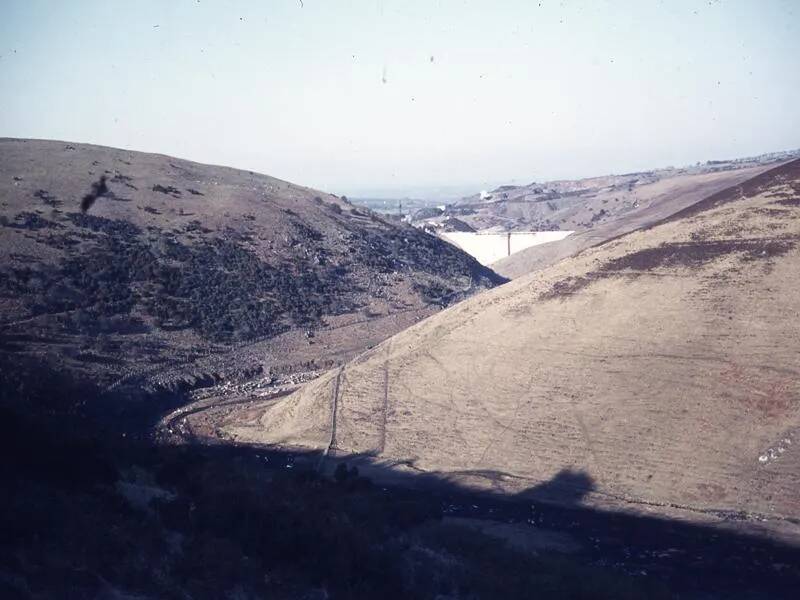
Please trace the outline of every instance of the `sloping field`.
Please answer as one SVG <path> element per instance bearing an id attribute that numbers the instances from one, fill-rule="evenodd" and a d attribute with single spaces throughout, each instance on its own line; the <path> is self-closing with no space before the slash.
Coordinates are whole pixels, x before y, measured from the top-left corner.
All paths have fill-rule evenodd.
<path id="1" fill-rule="evenodd" d="M 595 211 L 606 211 L 607 206 L 615 206 L 614 197 L 623 194 L 630 196 L 626 202 L 631 206 L 623 212 L 608 214 L 590 228 L 581 228 L 567 238 L 556 243 L 527 249 L 493 263 L 493 269 L 504 276 L 512 279 L 540 270 L 580 251 L 618 236 L 652 224 L 698 202 L 704 198 L 743 182 L 774 167 L 774 163 L 709 173 L 683 174 L 637 185 L 629 192 L 622 192 L 612 189 L 594 195 L 591 200 Z"/>
<path id="2" fill-rule="evenodd" d="M 588 502 L 665 512 L 682 509 L 690 518 L 730 517 L 792 530 L 800 513 L 800 262 L 800 161 L 794 161 L 728 190 L 648 230 L 633 232 L 450 308 L 387 340 L 341 369 L 334 370 L 249 421 L 232 418 L 222 428 L 240 441 L 302 446 L 342 453 L 364 453 L 396 468 L 437 474 L 473 486 L 520 493 L 548 481 L 546 498 L 564 503 L 586 492 Z"/>

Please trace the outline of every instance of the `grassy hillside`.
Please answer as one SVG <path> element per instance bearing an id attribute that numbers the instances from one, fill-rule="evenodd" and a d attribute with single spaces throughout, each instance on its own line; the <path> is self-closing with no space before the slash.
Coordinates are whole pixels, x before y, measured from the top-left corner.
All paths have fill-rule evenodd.
<path id="1" fill-rule="evenodd" d="M 286 349 L 303 348 L 302 360 L 329 364 L 365 348 L 449 303 L 503 280 L 455 248 L 412 228 L 387 221 L 334 196 L 247 171 L 199 164 L 163 156 L 64 142 L 0 139 L 0 346 L 5 361 L 35 359 L 67 372 L 80 373 L 103 388 L 136 378 L 137 385 L 167 385 L 166 373 L 171 367 L 200 376 L 226 377 L 228 373 L 268 370 L 294 354 Z M 80 210 L 81 200 L 103 176 L 109 192 L 97 199 L 86 214 Z M 353 324 L 374 322 L 370 336 L 352 333 Z M 310 349 L 314 335 L 328 332 L 331 343 Z"/>
<path id="2" fill-rule="evenodd" d="M 589 503 L 678 515 L 693 520 L 733 523 L 798 539 L 800 460 L 800 330 L 797 323 L 800 245 L 800 161 L 794 161 L 711 197 L 649 229 L 630 233 L 452 308 L 405 331 L 259 414 L 227 419 L 224 431 L 238 440 L 329 448 L 334 453 L 360 453 L 397 470 L 431 473 L 472 486 L 523 493 L 528 489 L 553 502 L 567 501 L 582 489 Z M 536 487 L 565 470 L 582 475 L 545 488 Z"/>

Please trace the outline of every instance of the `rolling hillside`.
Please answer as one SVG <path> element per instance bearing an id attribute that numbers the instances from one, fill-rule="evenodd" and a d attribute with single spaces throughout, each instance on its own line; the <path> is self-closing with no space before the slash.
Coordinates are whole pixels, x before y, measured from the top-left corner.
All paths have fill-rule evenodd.
<path id="1" fill-rule="evenodd" d="M 204 165 L 157 155 L 66 142 L 0 139 L 0 351 L 6 387 L 30 386 L 32 369 L 68 373 L 104 390 L 173 388 L 232 376 L 330 367 L 464 296 L 503 280 L 457 249 L 410 227 L 394 224 L 334 196 L 247 171 Z M 108 190 L 82 213 L 81 198 L 104 185 Z"/>
<path id="2" fill-rule="evenodd" d="M 479 488 L 522 494 L 538 486 L 536 498 L 567 504 L 584 495 L 588 504 L 660 513 L 678 513 L 688 519 L 721 521 L 797 535 L 800 491 L 800 271 L 800 161 L 792 161 L 697 203 L 648 229 L 632 232 L 451 308 L 399 334 L 260 413 L 234 415 L 221 424 L 223 432 L 239 441 L 317 448 L 335 455 L 360 454 L 397 472 L 425 473 Z"/>
<path id="3" fill-rule="evenodd" d="M 600 207 L 604 200 L 608 200 L 608 194 L 598 202 L 596 197 L 590 201 L 597 206 L 590 211 L 588 222 L 577 226 L 578 230 L 567 238 L 556 243 L 527 249 L 499 261 L 491 266 L 508 278 L 515 278 L 542 269 L 578 252 L 618 236 L 655 223 L 709 196 L 726 190 L 766 171 L 775 167 L 775 163 L 754 166 L 748 162 L 738 168 L 715 171 L 707 173 L 679 174 L 654 181 L 634 185 L 630 192 L 631 198 L 626 209 L 618 213 L 606 212 L 606 207 Z M 597 219 L 591 215 L 602 215 Z"/>
<path id="4" fill-rule="evenodd" d="M 418 219 L 414 222 L 442 226 L 447 231 L 446 221 L 458 218 L 468 227 L 477 230 L 502 231 L 575 231 L 568 238 L 557 242 L 522 250 L 491 264 L 491 268 L 506 277 L 514 278 L 542 269 L 578 252 L 612 238 L 649 225 L 701 200 L 706 197 L 743 182 L 763 172 L 800 156 L 800 151 L 788 151 L 732 160 L 712 161 L 687 167 L 659 169 L 620 175 L 611 175 L 574 180 L 563 180 L 517 186 L 506 185 L 493 190 L 487 199 L 477 195 L 469 196 L 450 206 L 441 215 Z"/>

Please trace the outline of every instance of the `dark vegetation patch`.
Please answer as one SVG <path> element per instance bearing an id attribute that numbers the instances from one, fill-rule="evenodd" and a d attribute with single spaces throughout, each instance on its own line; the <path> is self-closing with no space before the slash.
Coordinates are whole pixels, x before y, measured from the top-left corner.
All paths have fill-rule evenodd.
<path id="1" fill-rule="evenodd" d="M 38 189 L 33 195 L 37 198 L 41 199 L 44 203 L 54 208 L 60 205 L 61 203 L 57 198 L 57 197 L 46 190 L 42 189 Z"/>
<path id="2" fill-rule="evenodd" d="M 132 177 L 116 172 L 114 176 L 111 180 L 112 182 L 122 184 L 129 188 L 134 190 L 138 190 L 138 187 L 131 183 L 133 181 Z"/>
<path id="3" fill-rule="evenodd" d="M 565 297 L 577 293 L 599 279 L 612 276 L 616 273 L 627 270 L 639 272 L 672 267 L 682 267 L 697 268 L 722 256 L 736 253 L 741 255 L 743 261 L 764 260 L 784 255 L 796 246 L 796 239 L 776 238 L 774 239 L 739 239 L 699 241 L 676 243 L 665 243 L 659 246 L 630 253 L 607 262 L 595 271 L 578 277 L 568 277 L 553 284 L 551 288 L 539 295 L 539 300 L 546 300 Z"/>
<path id="4" fill-rule="evenodd" d="M 324 315 L 339 314 L 355 309 L 344 279 L 336 269 L 309 269 L 300 261 L 276 269 L 259 260 L 253 253 L 231 242 L 217 239 L 191 248 L 175 242 L 169 245 L 169 258 L 182 264 L 176 266 L 161 264 L 151 271 L 151 277 L 157 284 L 157 293 L 145 302 L 149 313 L 156 317 L 164 327 L 193 327 L 207 338 L 216 340 L 243 339 L 277 334 L 293 326 L 312 326 Z"/>
<path id="5" fill-rule="evenodd" d="M 296 218 L 291 224 L 296 233 L 299 237 L 303 244 L 319 245 L 318 243 L 323 241 L 324 237 L 322 233 L 311 227 Z M 244 218 L 251 220 L 256 218 L 252 215 L 244 215 Z"/>
<path id="6" fill-rule="evenodd" d="M 284 237 L 290 247 L 302 248 L 312 264 L 324 266 L 337 264 L 340 272 L 362 273 L 366 270 L 375 283 L 374 273 L 388 274 L 399 273 L 412 275 L 417 279 L 415 287 L 425 301 L 437 304 L 449 304 L 460 293 L 474 286 L 491 286 L 508 281 L 446 242 L 410 226 L 392 227 L 370 214 L 378 228 L 368 228 L 354 225 L 351 219 L 344 219 L 339 222 L 349 233 L 341 238 L 341 245 L 337 248 L 330 248 L 324 235 L 300 219 L 299 215 L 289 209 L 284 210 L 292 219 L 292 232 Z"/>
<path id="7" fill-rule="evenodd" d="M 196 180 L 197 176 L 192 170 L 184 166 L 175 164 L 170 161 L 169 166 L 176 171 L 182 178 L 187 179 Z"/>
<path id="8" fill-rule="evenodd" d="M 81 240 L 91 236 L 81 235 L 80 232 L 71 231 L 63 233 L 55 233 L 48 231 L 48 232 L 39 234 L 36 239 L 37 242 L 50 247 L 62 250 L 67 250 L 80 244 Z"/>
<path id="9" fill-rule="evenodd" d="M 469 278 L 475 283 L 503 284 L 506 280 L 456 248 L 434 236 L 422 232 L 412 227 L 399 227 L 378 231 L 359 229 L 352 232 L 346 243 L 351 246 L 355 259 L 383 273 L 414 270 L 447 278 Z"/>
<path id="10" fill-rule="evenodd" d="M 9 223 L 6 217 L 0 223 L 5 226 L 15 229 L 29 230 L 33 231 L 45 229 L 55 229 L 64 228 L 61 224 L 48 220 L 33 212 L 26 211 L 16 215 L 14 221 Z"/>
<path id="11" fill-rule="evenodd" d="M 550 289 L 540 294 L 538 300 L 549 300 L 557 298 L 561 298 L 575 294 L 589 285 L 596 278 L 597 274 L 587 274 L 586 276 L 578 277 L 568 277 L 553 284 Z"/>
<path id="12" fill-rule="evenodd" d="M 41 265 L 3 270 L 0 295 L 8 297 L 28 295 L 34 315 L 75 310 L 75 325 L 89 333 L 100 327 L 101 320 L 138 311 L 153 317 L 163 329 L 194 329 L 208 339 L 217 341 L 242 340 L 278 334 L 293 326 L 313 326 L 322 316 L 352 311 L 357 309 L 344 270 L 333 267 L 312 268 L 299 257 L 276 268 L 261 261 L 250 251 L 231 241 L 216 238 L 188 246 L 167 234 L 159 233 L 151 240 L 142 239 L 141 230 L 130 222 L 74 213 L 67 216 L 76 225 L 94 232 L 90 244 L 79 252 L 66 256 L 58 266 Z"/>
<path id="13" fill-rule="evenodd" d="M 445 307 L 448 303 L 448 299 L 455 291 L 450 287 L 438 282 L 425 284 L 414 284 L 414 288 L 422 297 L 425 302 L 432 304 L 439 304 Z"/>
<path id="14" fill-rule="evenodd" d="M 793 197 L 780 199 L 773 202 L 773 204 L 792 207 L 800 207 L 800 196 L 796 197 Z"/>
<path id="15" fill-rule="evenodd" d="M 197 190 L 192 188 L 188 188 L 187 191 L 192 195 L 200 196 L 204 196 L 205 195 L 201 192 Z"/>
<path id="16" fill-rule="evenodd" d="M 657 247 L 640 250 L 609 261 L 600 268 L 604 271 L 619 271 L 627 269 L 645 271 L 659 268 L 680 266 L 694 268 L 701 266 L 719 257 L 734 253 L 743 253 L 743 260 L 755 260 L 771 258 L 785 254 L 795 246 L 795 240 L 777 238 L 773 239 L 738 239 L 699 241 L 676 243 L 665 243 Z"/>
<path id="17" fill-rule="evenodd" d="M 89 351 L 82 351 L 76 355 L 76 359 L 82 362 L 106 365 L 115 365 L 119 366 L 125 364 L 122 359 L 110 356 L 102 355 Z"/>
<path id="18" fill-rule="evenodd" d="M 24 263 L 35 263 L 39 261 L 39 257 L 34 255 L 22 253 L 11 252 L 9 256 L 11 260 Z"/>
<path id="19" fill-rule="evenodd" d="M 119 183 L 127 183 L 133 181 L 132 177 L 125 175 L 119 172 L 116 172 L 111 180 L 112 182 Z"/>
<path id="20" fill-rule="evenodd" d="M 152 188 L 152 191 L 162 193 L 171 196 L 175 198 L 179 198 L 183 193 L 177 188 L 173 186 L 163 186 L 159 184 L 155 184 Z"/>
<path id="21" fill-rule="evenodd" d="M 157 327 L 167 330 L 192 329 L 208 340 L 223 342 L 269 337 L 295 327 L 314 329 L 324 316 L 359 311 L 368 292 L 384 297 L 397 278 L 376 276 L 398 274 L 415 281 L 419 295 L 426 302 L 446 305 L 470 289 L 506 281 L 447 243 L 409 227 L 395 227 L 370 214 L 366 225 L 351 218 L 349 214 L 326 215 L 325 219 L 335 221 L 336 233 L 330 237 L 295 211 L 279 215 L 285 227 L 266 263 L 249 248 L 255 241 L 254 214 L 243 214 L 244 223 L 214 232 L 196 218 L 170 232 L 153 227 L 143 229 L 126 220 L 110 219 L 85 212 L 62 213 L 58 223 L 31 212 L 22 213 L 14 222 L 0 222 L 7 227 L 30 230 L 38 243 L 64 251 L 59 264 L 0 265 L 0 297 L 25 299 L 31 318 L 62 313 L 66 333 L 93 335 L 106 331 L 136 331 L 141 318 L 151 319 Z M 103 185 L 105 176 L 95 183 L 91 195 L 117 198 Z M 181 193 L 176 187 L 155 184 L 152 190 L 175 197 Z M 116 184 L 129 184 L 131 177 L 115 171 L 107 176 Z M 139 206 L 148 213 L 160 214 L 155 207 Z M 51 199 L 50 194 L 42 189 L 39 199 Z"/>
<path id="22" fill-rule="evenodd" d="M 775 217 L 779 218 L 783 217 L 787 215 L 786 211 L 782 209 L 778 209 L 762 207 L 752 208 L 752 211 L 754 213 L 770 217 Z M 797 203 L 800 205 L 800 202 Z"/>
<path id="23" fill-rule="evenodd" d="M 67 213 L 66 218 L 79 228 L 85 228 L 97 233 L 103 233 L 110 237 L 115 237 L 122 241 L 128 241 L 141 233 L 140 228 L 133 224 L 127 221 L 116 219 L 110 219 L 89 214 L 79 213 Z"/>
<path id="24" fill-rule="evenodd" d="M 184 226 L 184 231 L 192 233 L 200 233 L 207 234 L 212 233 L 212 230 L 202 225 L 202 223 L 198 220 L 192 220 Z"/>

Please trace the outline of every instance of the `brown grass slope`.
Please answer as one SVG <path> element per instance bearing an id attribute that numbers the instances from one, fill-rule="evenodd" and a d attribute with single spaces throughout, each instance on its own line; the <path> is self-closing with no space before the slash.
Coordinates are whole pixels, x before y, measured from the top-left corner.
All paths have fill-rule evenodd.
<path id="1" fill-rule="evenodd" d="M 225 430 L 241 440 L 330 449 L 335 453 L 365 453 L 386 464 L 433 473 L 476 486 L 520 493 L 561 473 L 583 473 L 581 477 L 561 477 L 565 488 L 550 487 L 550 500 L 566 501 L 575 495 L 568 482 L 591 482 L 588 502 L 664 512 L 681 509 L 691 518 L 739 517 L 791 529 L 800 517 L 800 218 L 800 161 L 794 161 L 720 194 L 677 217 L 646 230 L 633 232 L 453 307 L 397 335 L 339 369 L 311 383 L 251 422 L 229 422 Z"/>
<path id="2" fill-rule="evenodd" d="M 645 179 L 633 183 L 630 190 L 626 188 L 621 191 L 615 188 L 604 190 L 586 199 L 576 207 L 587 213 L 580 223 L 572 222 L 561 225 L 561 229 L 575 228 L 576 232 L 563 240 L 526 249 L 493 264 L 492 268 L 506 277 L 515 278 L 540 270 L 578 252 L 634 230 L 651 225 L 672 214 L 694 205 L 704 198 L 728 189 L 775 167 L 775 163 L 754 165 L 745 162 L 743 166 L 719 171 L 695 173 L 681 173 L 652 181 Z M 622 204 L 617 200 L 622 197 Z"/>
<path id="3" fill-rule="evenodd" d="M 60 369 L 84 373 L 105 386 L 131 376 L 150 377 L 173 366 L 186 375 L 193 369 L 223 377 L 227 371 L 260 369 L 282 363 L 290 370 L 295 362 L 336 363 L 397 332 L 458 297 L 502 280 L 465 254 L 413 228 L 392 223 L 335 196 L 248 171 L 200 164 L 164 156 L 76 143 L 0 138 L 0 359 L 14 361 L 24 356 L 46 359 Z M 86 215 L 80 212 L 81 199 L 103 175 L 111 193 L 97 199 Z M 228 366 L 210 364 L 224 355 Z M 314 346 L 314 332 L 326 341 Z"/>

